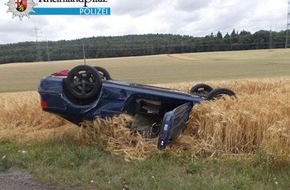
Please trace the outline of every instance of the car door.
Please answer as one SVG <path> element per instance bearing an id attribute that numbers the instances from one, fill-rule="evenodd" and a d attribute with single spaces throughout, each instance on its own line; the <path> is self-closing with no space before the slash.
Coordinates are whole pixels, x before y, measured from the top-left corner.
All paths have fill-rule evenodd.
<path id="1" fill-rule="evenodd" d="M 179 136 L 184 129 L 186 125 L 186 123 L 189 117 L 192 106 L 193 106 L 191 102 L 188 102 L 177 107 L 173 110 L 168 112 L 164 115 L 162 123 L 160 132 L 159 134 L 157 148 L 159 149 L 163 149 L 170 143 Z"/>

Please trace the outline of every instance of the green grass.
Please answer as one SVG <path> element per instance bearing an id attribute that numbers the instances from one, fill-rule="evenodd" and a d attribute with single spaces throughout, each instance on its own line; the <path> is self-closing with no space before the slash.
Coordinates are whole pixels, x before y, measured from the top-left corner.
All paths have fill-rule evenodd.
<path id="1" fill-rule="evenodd" d="M 14 143 L 4 143 L 3 141 L 0 145 L 0 169 L 5 170 L 13 166 L 29 170 L 39 180 L 43 182 L 49 182 L 61 187 L 68 187 L 73 186 L 82 187 L 86 189 L 188 189 L 254 189 L 259 190 L 286 189 L 290 189 L 290 172 L 289 165 L 284 167 L 276 168 L 272 168 L 274 162 L 269 162 L 260 155 L 254 157 L 244 158 L 228 158 L 220 159 L 202 158 L 190 159 L 172 157 L 166 151 L 142 161 L 135 161 L 127 162 L 121 157 L 112 155 L 101 148 L 90 146 L 81 147 L 73 143 L 47 143 L 45 144 L 33 143 L 26 145 Z"/>
<path id="2" fill-rule="evenodd" d="M 96 59 L 91 59 L 87 60 L 87 64 L 101 66 L 107 69 L 111 74 L 114 79 L 122 80 L 130 82 L 143 83 L 149 84 L 194 81 L 203 81 L 229 79 L 246 78 L 277 77 L 290 75 L 290 49 L 276 49 L 274 50 L 240 51 L 226 52 L 198 53 L 163 55 L 132 57 Z M 61 69 L 70 69 L 77 65 L 83 64 L 83 60 L 72 60 L 68 61 L 43 62 L 39 63 L 23 63 L 0 65 L 0 92 L 11 91 L 35 90 L 40 79 L 44 76 L 49 75 Z"/>

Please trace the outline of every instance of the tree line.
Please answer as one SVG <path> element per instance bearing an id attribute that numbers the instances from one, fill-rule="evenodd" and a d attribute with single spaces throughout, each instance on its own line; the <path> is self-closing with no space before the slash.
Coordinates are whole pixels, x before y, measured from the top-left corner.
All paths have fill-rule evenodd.
<path id="1" fill-rule="evenodd" d="M 111 57 L 134 56 L 147 55 L 196 52 L 226 51 L 239 50 L 267 49 L 278 48 L 285 48 L 286 36 L 286 31 L 280 31 L 280 32 L 261 30 L 253 33 L 246 31 L 237 32 L 235 29 L 230 33 L 224 35 L 220 32 L 202 37 L 195 37 L 186 35 L 160 34 L 132 35 L 101 37 L 94 37 L 72 40 L 51 41 L 31 42 L 23 42 L 11 44 L 0 45 L 0 64 L 20 62 L 48 61 L 78 59 L 82 59 L 85 55 L 86 58 L 100 58 Z"/>

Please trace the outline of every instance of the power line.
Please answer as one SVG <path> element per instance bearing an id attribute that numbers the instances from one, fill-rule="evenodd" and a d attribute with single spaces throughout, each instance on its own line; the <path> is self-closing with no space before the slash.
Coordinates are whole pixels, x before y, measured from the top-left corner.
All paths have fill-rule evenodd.
<path id="1" fill-rule="evenodd" d="M 47 61 L 50 61 L 50 55 L 48 47 L 48 40 L 46 38 L 46 49 L 47 57 Z"/>
<path id="2" fill-rule="evenodd" d="M 83 40 L 82 44 L 83 50 L 83 55 L 84 65 L 86 65 L 86 60 L 85 49 L 85 45 Z"/>
<path id="3" fill-rule="evenodd" d="M 39 29 L 37 27 L 35 23 L 34 32 L 35 30 L 35 34 L 36 48 L 37 53 L 36 57 L 36 61 L 40 61 L 40 54 L 39 39 L 39 32 L 38 34 Z"/>
<path id="4" fill-rule="evenodd" d="M 290 45 L 290 41 L 289 43 L 290 37 L 290 30 L 289 32 L 290 28 L 290 0 L 288 0 L 288 4 L 287 19 L 287 24 L 286 35 L 286 39 L 285 48 L 288 48 Z"/>
<path id="5" fill-rule="evenodd" d="M 269 39 L 269 49 L 272 49 L 273 47 L 273 41 L 272 30 L 270 30 Z"/>

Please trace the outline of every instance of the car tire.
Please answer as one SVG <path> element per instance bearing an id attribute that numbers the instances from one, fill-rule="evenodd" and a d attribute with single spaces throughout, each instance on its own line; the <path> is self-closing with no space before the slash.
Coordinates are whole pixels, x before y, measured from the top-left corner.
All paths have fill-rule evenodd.
<path id="1" fill-rule="evenodd" d="M 208 100 L 217 100 L 223 97 L 224 95 L 231 96 L 235 97 L 235 93 L 231 90 L 226 88 L 215 88 L 217 89 L 213 89 L 211 92 L 210 91 L 207 95 L 205 99 Z"/>
<path id="2" fill-rule="evenodd" d="M 73 97 L 78 100 L 86 100 L 91 99 L 98 96 L 102 84 L 102 80 L 100 75 L 96 69 L 90 66 L 86 65 L 81 65 L 74 67 L 68 74 L 67 78 L 65 80 L 66 89 L 69 93 Z"/>
<path id="3" fill-rule="evenodd" d="M 203 83 L 200 83 L 195 85 L 190 89 L 189 93 L 190 92 L 192 94 L 197 94 L 199 95 L 206 94 L 212 91 L 213 89 L 212 87 L 208 85 Z"/>
<path id="4" fill-rule="evenodd" d="M 112 80 L 112 79 L 109 73 L 106 69 L 103 68 L 98 66 L 94 66 L 94 67 L 98 72 L 100 76 L 102 79 L 103 80 Z"/>

